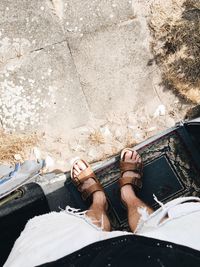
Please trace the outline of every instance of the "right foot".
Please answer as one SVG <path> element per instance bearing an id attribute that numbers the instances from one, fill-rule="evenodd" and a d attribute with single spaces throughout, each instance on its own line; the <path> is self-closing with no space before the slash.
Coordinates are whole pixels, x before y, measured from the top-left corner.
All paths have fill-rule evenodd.
<path id="1" fill-rule="evenodd" d="M 72 181 L 74 176 L 74 178 L 75 178 L 79 178 L 78 177 L 81 173 L 82 172 L 88 168 L 88 167 L 83 160 L 79 160 L 73 165 L 72 170 Z M 88 189 L 88 188 L 96 183 L 98 183 L 92 178 L 88 178 L 88 179 L 83 181 L 79 187 L 80 192 L 84 192 L 83 191 Z M 106 197 L 104 192 L 102 191 L 97 191 L 92 194 L 93 198 L 98 198 L 98 201 L 106 204 Z"/>
<path id="2" fill-rule="evenodd" d="M 131 184 L 127 184 L 121 187 L 121 198 L 122 200 L 125 204 L 132 203 L 137 200 L 137 198 L 134 191 L 133 187 Z M 132 151 L 127 150 L 124 155 L 124 161 L 128 160 L 129 162 L 134 163 L 142 163 L 142 160 L 139 154 L 135 151 L 131 152 Z M 140 180 L 141 175 L 139 173 L 132 171 L 126 171 L 122 174 L 122 178 L 127 177 L 138 177 Z"/>

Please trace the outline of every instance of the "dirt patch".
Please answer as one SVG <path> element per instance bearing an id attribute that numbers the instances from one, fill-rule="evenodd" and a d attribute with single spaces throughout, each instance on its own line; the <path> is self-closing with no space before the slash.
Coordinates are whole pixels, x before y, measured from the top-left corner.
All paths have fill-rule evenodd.
<path id="1" fill-rule="evenodd" d="M 3 163 L 13 163 L 17 162 L 22 161 L 27 158 L 29 158 L 28 154 L 30 154 L 31 148 L 33 148 L 36 144 L 38 140 L 38 138 L 36 134 L 25 135 L 23 134 L 16 134 L 6 133 L 1 130 L 0 133 L 0 162 Z"/>
<path id="2" fill-rule="evenodd" d="M 150 26 L 154 39 L 152 43 L 152 49 L 154 53 L 157 64 L 161 67 L 164 86 L 173 90 L 181 96 L 195 104 L 200 102 L 200 0 L 185 0 L 172 1 L 166 0 L 171 3 L 166 8 L 165 3 L 160 2 L 158 6 L 158 2 L 153 4 L 152 3 Z"/>

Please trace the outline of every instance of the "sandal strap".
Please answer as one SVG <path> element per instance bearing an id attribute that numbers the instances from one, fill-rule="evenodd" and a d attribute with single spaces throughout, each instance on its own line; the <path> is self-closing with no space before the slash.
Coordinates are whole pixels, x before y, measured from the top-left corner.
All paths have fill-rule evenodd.
<path id="1" fill-rule="evenodd" d="M 83 182 L 90 178 L 96 179 L 94 180 L 96 181 L 97 179 L 95 174 L 89 165 L 85 170 L 81 171 L 81 172 L 77 177 L 73 177 L 73 179 L 72 180 L 75 185 L 75 186 L 79 187 Z"/>
<path id="2" fill-rule="evenodd" d="M 96 183 L 92 185 L 86 189 L 82 191 L 82 196 L 83 200 L 86 200 L 88 198 L 94 193 L 98 191 L 104 191 L 102 186 L 101 185 L 97 180 Z"/>
<path id="3" fill-rule="evenodd" d="M 135 162 L 125 161 L 121 160 L 120 162 L 120 166 L 121 172 L 122 174 L 127 171 L 132 171 L 136 172 L 141 173 L 143 165 L 141 162 Z"/>
<path id="4" fill-rule="evenodd" d="M 142 183 L 141 179 L 137 177 L 132 177 L 129 176 L 125 177 L 119 179 L 119 184 L 120 188 L 124 186 L 129 184 L 133 186 L 133 187 L 142 188 Z"/>
<path id="5" fill-rule="evenodd" d="M 78 177 L 72 177 L 72 181 L 73 183 L 81 193 L 83 200 L 85 200 L 91 196 L 94 192 L 99 191 L 104 191 L 104 190 L 96 176 L 92 169 L 88 163 L 84 161 L 85 165 L 87 166 L 85 170 L 81 171 L 79 175 L 76 176 Z M 87 180 L 90 178 L 91 178 L 96 182 L 87 188 L 83 190 L 81 188 L 82 184 Z"/>

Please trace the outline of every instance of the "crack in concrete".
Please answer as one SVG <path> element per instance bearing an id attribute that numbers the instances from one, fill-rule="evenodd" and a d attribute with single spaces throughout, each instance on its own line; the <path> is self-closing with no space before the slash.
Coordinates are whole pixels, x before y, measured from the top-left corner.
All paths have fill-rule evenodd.
<path id="1" fill-rule="evenodd" d="M 46 48 L 42 47 L 34 50 L 31 50 L 30 53 L 31 53 L 43 50 Z"/>
<path id="2" fill-rule="evenodd" d="M 51 44 L 49 44 L 43 47 L 37 48 L 33 50 L 29 51 L 29 53 L 37 52 L 45 49 L 54 45 L 60 44 L 64 42 L 67 42 L 67 39 L 65 39 Z"/>
<path id="3" fill-rule="evenodd" d="M 67 42 L 67 39 L 63 39 L 65 40 L 61 40 L 61 41 L 46 45 L 46 46 L 34 49 L 26 52 L 27 53 L 21 54 L 20 58 L 32 53 L 37 52 L 42 50 L 46 50 L 45 49 L 54 45 L 60 44 L 64 42 Z M 2 63 L 6 63 L 11 60 L 19 59 L 19 56 L 17 55 L 14 57 L 13 57 L 6 59 L 6 62 L 0 62 Z"/>
<path id="4" fill-rule="evenodd" d="M 158 91 L 155 85 L 153 84 L 152 83 L 153 89 L 156 95 L 161 103 L 162 105 L 163 103 L 163 102 L 159 93 L 158 92 Z"/>
<path id="5" fill-rule="evenodd" d="M 91 112 L 90 110 L 90 106 L 85 92 L 82 86 L 81 85 L 80 75 L 79 75 L 74 59 L 73 54 L 71 50 L 71 48 L 68 41 L 67 40 L 67 45 L 69 50 L 72 61 L 73 64 L 78 78 L 80 85 L 80 87 L 84 96 L 87 106 L 89 112 Z"/>

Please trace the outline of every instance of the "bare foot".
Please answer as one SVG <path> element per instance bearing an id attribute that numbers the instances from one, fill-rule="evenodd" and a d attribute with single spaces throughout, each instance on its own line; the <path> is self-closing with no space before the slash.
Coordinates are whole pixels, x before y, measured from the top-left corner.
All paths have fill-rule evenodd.
<path id="1" fill-rule="evenodd" d="M 138 208 L 144 207 L 150 215 L 153 211 L 150 207 L 146 205 L 143 201 L 138 198 L 135 194 L 133 186 L 130 184 L 125 184 L 123 187 L 123 183 L 122 181 L 121 194 L 121 198 L 127 209 L 128 217 L 128 221 L 130 228 L 134 233 L 136 229 L 141 215 L 138 210 Z M 141 157 L 139 155 L 136 151 L 126 151 L 122 159 L 126 161 L 125 162 L 141 163 L 142 161 Z M 128 182 L 132 180 L 131 177 L 136 177 L 140 178 L 141 174 L 140 174 L 135 171 L 125 171 L 122 175 L 123 178 L 128 177 L 131 179 L 127 178 Z M 123 170 L 123 166 L 122 164 L 122 168 Z M 138 164 L 138 165 L 140 165 L 142 164 Z M 137 164 L 133 164 L 136 165 L 137 165 Z"/>
<path id="2" fill-rule="evenodd" d="M 132 186 L 128 184 L 128 185 L 123 186 L 121 189 L 121 195 L 122 201 L 126 204 L 132 203 L 137 200 L 137 198 L 134 191 L 133 186 Z M 125 159 L 131 159 L 133 163 L 140 163 L 142 162 L 141 158 L 137 152 L 135 151 L 132 153 L 131 151 L 127 151 L 126 153 L 125 151 Z M 132 171 L 127 171 L 123 173 L 122 177 L 133 177 L 138 176 L 139 179 L 140 175 L 141 174 L 135 173 Z"/>
<path id="3" fill-rule="evenodd" d="M 106 197 L 104 192 L 102 191 L 98 191 L 93 193 L 92 198 L 92 204 L 87 212 L 87 216 L 91 218 L 94 224 L 98 226 L 103 228 L 103 230 L 108 231 L 110 231 L 110 223 L 108 218 L 106 212 L 108 205 Z M 75 165 L 74 163 L 73 173 L 76 178 L 81 172 L 87 168 L 86 164 L 81 160 L 79 160 Z M 82 184 L 80 192 L 86 189 L 95 183 L 96 183 L 94 179 L 93 178 L 89 178 Z"/>
<path id="4" fill-rule="evenodd" d="M 73 173 L 76 178 L 81 172 L 87 168 L 87 167 L 83 161 L 81 160 L 80 160 L 75 164 L 74 165 Z M 106 204 L 106 198 L 104 192 L 100 191 L 97 191 L 93 194 L 93 198 L 96 198 L 98 195 L 98 201 L 102 203 Z M 86 189 L 92 185 L 96 183 L 94 179 L 92 178 L 90 178 L 86 180 L 81 186 L 81 192 Z M 97 193 L 99 194 L 94 194 Z"/>

